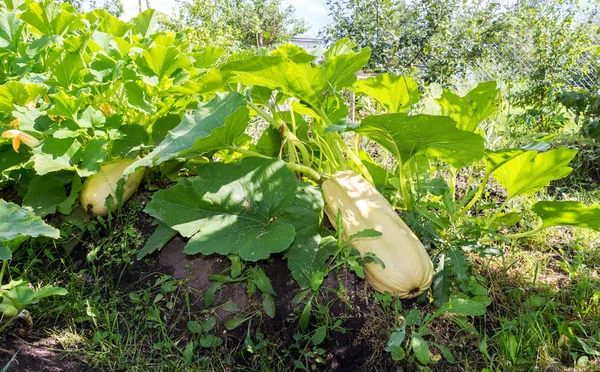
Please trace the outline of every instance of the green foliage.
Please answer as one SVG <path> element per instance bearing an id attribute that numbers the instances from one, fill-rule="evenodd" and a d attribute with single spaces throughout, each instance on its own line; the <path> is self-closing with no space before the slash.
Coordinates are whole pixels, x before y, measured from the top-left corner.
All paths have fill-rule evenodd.
<path id="1" fill-rule="evenodd" d="M 165 28 L 176 32 L 186 29 L 191 29 L 190 35 L 199 45 L 216 46 L 235 50 L 239 48 L 274 46 L 287 42 L 291 38 L 306 31 L 305 22 L 294 17 L 294 9 L 291 5 L 284 9 L 281 0 L 258 1 L 254 0 L 235 0 L 219 1 L 205 0 L 183 1 L 179 0 L 176 16 L 171 19 L 163 18 L 161 22 Z"/>

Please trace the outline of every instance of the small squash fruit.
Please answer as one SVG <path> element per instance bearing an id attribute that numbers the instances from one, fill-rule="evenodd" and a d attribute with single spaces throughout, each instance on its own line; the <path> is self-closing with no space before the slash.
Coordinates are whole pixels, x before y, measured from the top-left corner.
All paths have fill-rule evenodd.
<path id="1" fill-rule="evenodd" d="M 365 229 L 374 229 L 383 234 L 376 237 L 360 238 L 354 239 L 350 244 L 362 254 L 373 253 L 385 264 L 385 269 L 381 264 L 374 262 L 365 264 L 365 273 L 367 281 L 378 291 L 382 293 L 388 291 L 393 295 L 405 299 L 417 297 L 430 287 L 433 275 L 433 264 L 423 245 L 410 228 L 405 224 L 385 198 L 367 181 L 361 176 L 351 171 L 345 171 L 336 173 L 322 184 L 322 188 L 325 202 L 325 212 L 335 227 L 338 209 L 341 210 L 344 235 L 344 239 Z"/>
<path id="2" fill-rule="evenodd" d="M 123 171 L 135 161 L 126 159 L 103 165 L 100 171 L 87 178 L 84 182 L 79 197 L 80 203 L 85 212 L 90 212 L 94 215 L 105 216 L 109 213 L 106 207 L 106 200 L 110 194 L 114 198 L 116 192 L 118 181 L 123 178 Z M 124 203 L 133 195 L 138 188 L 145 170 L 141 169 L 129 175 L 124 185 L 121 203 Z M 116 198 L 113 206 L 117 206 Z"/>

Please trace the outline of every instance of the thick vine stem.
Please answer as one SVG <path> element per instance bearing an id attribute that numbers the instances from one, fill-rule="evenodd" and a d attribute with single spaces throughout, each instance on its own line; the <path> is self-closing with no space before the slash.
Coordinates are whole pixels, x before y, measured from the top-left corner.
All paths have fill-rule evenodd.
<path id="1" fill-rule="evenodd" d="M 403 164 L 401 159 L 398 159 L 399 179 L 402 194 L 404 201 L 405 206 L 407 211 L 412 211 L 412 204 L 409 191 L 407 185 L 408 180 L 407 182 L 406 172 L 404 168 L 404 164 Z"/>
<path id="2" fill-rule="evenodd" d="M 308 176 L 316 181 L 320 181 L 321 177 L 320 173 L 309 167 L 299 164 L 290 162 L 286 162 L 286 167 L 292 171 L 306 174 Z M 245 156 L 252 157 L 258 157 L 268 159 L 274 159 L 270 157 L 259 153 L 254 151 L 245 149 L 235 146 L 229 146 L 229 150 L 235 151 Z"/>
<path id="3" fill-rule="evenodd" d="M 262 109 L 251 101 L 248 101 L 248 105 L 253 109 L 266 121 L 270 124 L 276 129 L 281 129 L 283 136 L 291 142 L 300 152 L 302 156 L 302 160 L 303 164 L 308 166 L 310 161 L 310 156 L 306 147 L 298 137 L 292 132 L 289 129 L 284 123 L 269 115 Z"/>
<path id="4" fill-rule="evenodd" d="M 373 180 L 369 172 L 362 162 L 359 158 L 357 154 L 348 147 L 340 135 L 336 132 L 330 134 L 340 147 L 347 155 L 357 167 L 362 175 L 369 183 L 374 184 Z M 321 108 L 317 112 L 326 125 L 332 125 L 332 124 L 325 112 Z M 343 169 L 348 169 L 347 163 L 344 158 L 340 165 L 343 165 Z"/>

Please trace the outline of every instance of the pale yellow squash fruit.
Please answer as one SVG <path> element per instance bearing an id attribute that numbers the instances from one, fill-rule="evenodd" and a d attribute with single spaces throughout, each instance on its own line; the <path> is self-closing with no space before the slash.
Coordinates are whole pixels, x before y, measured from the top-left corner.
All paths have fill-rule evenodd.
<path id="1" fill-rule="evenodd" d="M 351 171 L 343 171 L 335 174 L 323 183 L 322 187 L 325 203 L 325 212 L 335 227 L 338 209 L 341 211 L 345 239 L 354 234 L 366 229 L 374 229 L 383 234 L 377 237 L 359 238 L 352 241 L 351 245 L 362 254 L 373 253 L 385 264 L 385 268 L 378 263 L 369 263 L 365 265 L 366 280 L 378 291 L 382 293 L 388 291 L 393 295 L 405 299 L 417 297 L 430 287 L 433 275 L 433 264 L 423 245 L 409 227 L 405 224 L 385 198 L 367 181 L 361 176 Z"/>
<path id="2" fill-rule="evenodd" d="M 89 177 L 84 181 L 82 189 L 79 196 L 80 203 L 82 207 L 86 212 L 90 212 L 94 215 L 106 216 L 108 211 L 105 205 L 109 194 L 114 198 L 116 192 L 118 181 L 123 178 L 123 171 L 135 161 L 127 159 L 103 165 L 100 171 Z M 135 172 L 128 177 L 124 185 L 121 203 L 124 203 L 133 195 L 138 188 L 144 173 L 143 169 Z M 115 198 L 115 207 L 118 204 Z"/>

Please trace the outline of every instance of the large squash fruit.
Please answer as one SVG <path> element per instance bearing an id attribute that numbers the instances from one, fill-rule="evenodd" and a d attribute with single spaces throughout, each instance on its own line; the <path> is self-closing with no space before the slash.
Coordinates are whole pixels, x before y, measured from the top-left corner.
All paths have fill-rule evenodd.
<path id="1" fill-rule="evenodd" d="M 433 275 L 433 264 L 422 243 L 402 220 L 384 197 L 368 182 L 361 176 L 351 171 L 343 171 L 335 174 L 329 179 L 323 183 L 322 188 L 325 201 L 325 211 L 335 228 L 337 211 L 341 209 L 344 234 L 344 238 L 366 229 L 374 229 L 380 232 L 382 236 L 356 239 L 349 243 L 362 254 L 373 253 L 385 263 L 385 268 L 378 263 L 369 263 L 365 265 L 365 272 L 367 280 L 376 290 L 382 293 L 387 291 L 401 298 L 413 298 L 418 296 L 428 289 L 431 283 Z"/>
<path id="2" fill-rule="evenodd" d="M 82 207 L 86 212 L 90 212 L 94 215 L 106 216 L 108 211 L 105 205 L 109 195 L 115 197 L 118 181 L 123 178 L 123 171 L 135 161 L 126 159 L 107 164 L 102 166 L 100 171 L 89 177 L 84 181 L 82 189 L 79 196 L 80 203 Z M 128 176 L 124 186 L 121 203 L 124 203 L 133 195 L 139 186 L 144 173 L 142 169 Z M 115 208 L 118 202 L 115 200 Z"/>

